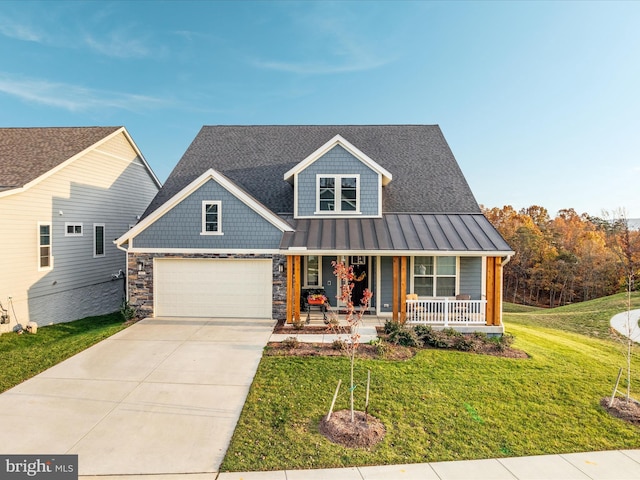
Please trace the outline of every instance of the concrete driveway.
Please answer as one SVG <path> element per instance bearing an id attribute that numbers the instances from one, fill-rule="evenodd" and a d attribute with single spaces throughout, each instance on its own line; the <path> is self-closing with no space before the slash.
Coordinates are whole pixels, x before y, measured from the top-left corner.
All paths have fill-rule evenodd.
<path id="1" fill-rule="evenodd" d="M 273 325 L 271 320 L 160 318 L 144 320 L 0 395 L 0 450 L 7 454 L 79 454 L 79 475 L 112 475 L 198 473 L 216 472 L 224 456 Z"/>

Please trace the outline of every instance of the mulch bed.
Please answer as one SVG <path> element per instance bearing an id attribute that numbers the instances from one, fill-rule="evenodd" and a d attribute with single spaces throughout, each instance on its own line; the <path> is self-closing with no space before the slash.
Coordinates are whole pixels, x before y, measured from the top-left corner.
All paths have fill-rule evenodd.
<path id="1" fill-rule="evenodd" d="M 381 421 L 371 415 L 367 415 L 363 412 L 359 411 L 354 412 L 354 422 L 351 421 L 351 410 L 341 410 L 332 413 L 331 419 L 327 420 L 326 416 L 322 419 L 319 425 L 319 431 L 332 442 L 344 446 L 354 448 L 370 448 L 382 440 L 385 436 L 386 430 Z"/>
<path id="2" fill-rule="evenodd" d="M 334 344 L 320 343 L 314 343 L 298 342 L 291 345 L 287 342 L 269 342 L 265 350 L 264 355 L 269 356 L 296 356 L 300 357 L 319 356 L 347 356 L 347 352 L 343 349 L 334 347 Z M 386 345 L 384 351 L 381 353 L 377 346 L 368 344 L 359 344 L 356 353 L 356 358 L 361 359 L 380 359 L 402 361 L 411 358 L 415 355 L 416 349 L 395 345 Z"/>
<path id="3" fill-rule="evenodd" d="M 615 397 L 612 407 L 609 406 L 610 401 L 610 397 L 601 398 L 600 404 L 604 409 L 612 415 L 635 425 L 640 425 L 640 403 L 632 399 L 628 401 L 624 398 Z"/>

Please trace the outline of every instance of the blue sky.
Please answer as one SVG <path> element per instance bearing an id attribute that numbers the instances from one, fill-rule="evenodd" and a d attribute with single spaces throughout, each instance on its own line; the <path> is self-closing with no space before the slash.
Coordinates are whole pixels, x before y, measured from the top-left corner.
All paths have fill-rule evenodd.
<path id="1" fill-rule="evenodd" d="M 202 2 L 0 2 L 0 127 L 125 125 L 159 178 L 165 180 L 203 124 L 439 124 L 479 202 L 489 207 L 511 204 L 518 209 L 535 204 L 547 207 L 552 215 L 564 207 L 595 215 L 625 207 L 628 217 L 640 217 L 640 2 L 398 2 Z"/>

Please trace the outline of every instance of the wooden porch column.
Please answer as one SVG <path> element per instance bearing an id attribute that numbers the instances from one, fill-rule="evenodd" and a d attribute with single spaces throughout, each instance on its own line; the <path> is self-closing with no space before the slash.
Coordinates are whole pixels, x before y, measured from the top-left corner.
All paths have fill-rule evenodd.
<path id="1" fill-rule="evenodd" d="M 392 290 L 392 319 L 395 323 L 399 321 L 399 307 L 398 303 L 399 291 L 399 269 L 400 257 L 394 256 L 393 259 Z"/>
<path id="2" fill-rule="evenodd" d="M 487 301 L 486 310 L 486 321 L 487 325 L 493 325 L 497 326 L 501 325 L 502 280 L 502 261 L 501 257 L 489 257 L 487 260 L 487 271 L 486 286 L 487 290 L 486 297 Z"/>
<path id="3" fill-rule="evenodd" d="M 401 257 L 400 278 L 400 299 L 399 297 L 400 305 L 400 320 L 403 325 L 406 321 L 406 303 L 407 287 L 406 283 L 407 273 L 407 257 Z"/>
<path id="4" fill-rule="evenodd" d="M 300 267 L 301 261 L 301 256 L 294 256 L 294 279 L 293 292 L 292 292 L 294 296 L 293 301 L 294 308 L 293 317 L 296 323 L 300 321 L 300 312 L 301 306 L 300 302 L 301 286 L 301 271 Z"/>
<path id="5" fill-rule="evenodd" d="M 287 263 L 286 261 L 287 268 L 286 291 L 286 323 L 291 323 L 293 318 L 293 313 L 294 309 L 293 302 L 293 256 L 287 256 Z"/>

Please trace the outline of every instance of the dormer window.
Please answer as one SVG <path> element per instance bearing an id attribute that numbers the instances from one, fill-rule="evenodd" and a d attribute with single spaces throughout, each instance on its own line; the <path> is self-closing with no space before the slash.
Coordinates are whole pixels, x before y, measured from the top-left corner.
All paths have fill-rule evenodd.
<path id="1" fill-rule="evenodd" d="M 317 213 L 360 213 L 359 202 L 359 175 L 317 175 Z"/>

